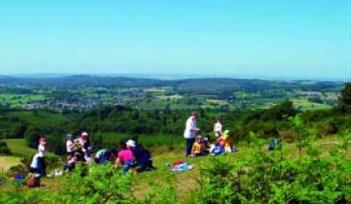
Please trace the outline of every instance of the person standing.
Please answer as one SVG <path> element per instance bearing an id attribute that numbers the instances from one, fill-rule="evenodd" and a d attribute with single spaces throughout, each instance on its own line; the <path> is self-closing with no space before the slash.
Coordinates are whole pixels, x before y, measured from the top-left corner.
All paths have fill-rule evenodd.
<path id="1" fill-rule="evenodd" d="M 200 130 L 197 126 L 197 120 L 199 116 L 198 113 L 194 112 L 193 112 L 191 116 L 187 119 L 184 133 L 184 137 L 186 141 L 185 150 L 185 154 L 186 156 L 190 156 L 191 154 L 192 147 L 195 141 L 195 138 L 198 133 Z"/>
<path id="2" fill-rule="evenodd" d="M 35 173 L 39 175 L 39 177 L 47 175 L 46 174 L 45 169 L 46 167 L 44 161 L 45 152 L 46 148 L 46 141 L 45 136 L 40 136 L 39 141 L 38 147 L 38 151 L 36 153 L 33 157 L 30 166 L 30 171 L 31 173 Z"/>
<path id="3" fill-rule="evenodd" d="M 217 119 L 216 123 L 214 125 L 214 133 L 217 138 L 222 135 L 223 132 L 222 131 L 223 127 L 221 123 L 220 119 Z"/>

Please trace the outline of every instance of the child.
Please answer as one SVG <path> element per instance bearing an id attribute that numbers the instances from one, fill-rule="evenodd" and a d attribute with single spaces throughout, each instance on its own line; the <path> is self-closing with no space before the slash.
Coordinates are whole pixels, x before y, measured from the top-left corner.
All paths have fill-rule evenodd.
<path id="1" fill-rule="evenodd" d="M 217 141 L 218 144 L 219 142 L 224 149 L 226 154 L 227 153 L 231 153 L 232 151 L 229 139 L 229 132 L 227 129 L 219 138 Z"/>
<path id="2" fill-rule="evenodd" d="M 46 151 L 46 140 L 45 136 L 40 136 L 39 141 L 38 150 L 36 154 L 35 154 L 33 158 L 34 163 L 35 165 L 36 161 L 34 161 L 34 158 L 39 161 L 38 162 L 39 171 L 38 173 L 42 176 L 46 176 L 46 167 L 44 158 Z"/>
<path id="3" fill-rule="evenodd" d="M 206 149 L 204 141 L 203 141 L 201 136 L 197 136 L 195 139 L 195 141 L 192 147 L 191 156 L 202 156 L 206 154 Z"/>
<path id="4" fill-rule="evenodd" d="M 213 130 L 214 128 L 214 133 L 217 139 L 221 134 L 222 136 L 222 129 L 223 127 L 219 118 L 218 118 L 215 124 L 214 125 L 214 126 Z"/>
<path id="5" fill-rule="evenodd" d="M 217 156 L 224 153 L 228 153 L 232 152 L 232 151 L 229 140 L 229 132 L 227 129 L 217 140 L 216 144 L 212 147 L 210 151 L 213 156 Z"/>

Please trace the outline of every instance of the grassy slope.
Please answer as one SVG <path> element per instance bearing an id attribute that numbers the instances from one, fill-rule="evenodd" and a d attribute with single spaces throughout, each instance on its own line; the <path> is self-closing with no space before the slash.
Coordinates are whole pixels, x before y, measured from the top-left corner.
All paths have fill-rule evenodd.
<path id="1" fill-rule="evenodd" d="M 42 111 L 34 111 L 36 112 L 30 111 L 15 111 L 10 113 L 11 116 L 20 118 L 27 122 L 27 123 L 36 125 L 37 126 L 42 126 L 46 127 L 48 123 L 52 125 L 50 126 L 59 126 L 72 120 L 72 117 L 68 115 L 65 115 L 57 113 L 54 114 L 50 112 Z"/>
<path id="2" fill-rule="evenodd" d="M 9 140 L 5 140 L 8 146 L 13 154 L 12 156 L 0 156 L 0 171 L 2 170 L 6 171 L 9 167 L 14 166 L 20 163 L 20 158 L 30 156 L 36 152 L 36 150 L 31 148 L 27 147 L 24 139 L 7 139 Z"/>
<path id="3" fill-rule="evenodd" d="M 37 150 L 29 147 L 26 144 L 25 140 L 23 139 L 9 139 L 5 140 L 8 146 L 12 153 L 12 155 L 10 156 L 0 156 L 0 174 L 2 168 L 5 172 L 9 167 L 16 165 L 20 163 L 20 159 L 24 157 L 29 157 L 36 153 Z M 54 154 L 49 152 L 48 155 L 52 155 Z"/>
<path id="4" fill-rule="evenodd" d="M 181 160 L 186 161 L 194 165 L 194 169 L 192 171 L 184 172 L 179 172 L 175 173 L 176 186 L 176 190 L 178 193 L 178 195 L 182 195 L 181 198 L 187 200 L 192 193 L 194 191 L 199 187 L 197 181 L 200 177 L 200 170 L 203 165 L 207 162 L 213 158 L 211 156 L 194 158 L 188 158 L 184 157 L 182 151 L 178 150 L 158 155 L 153 154 L 155 166 L 159 169 L 156 171 L 143 173 L 135 175 L 135 188 L 137 197 L 143 197 L 149 190 L 150 183 L 156 182 L 162 185 L 165 178 L 159 177 L 169 174 L 169 170 L 165 165 L 169 163 L 177 160 Z M 339 142 L 336 137 L 331 137 L 326 139 L 321 139 L 315 142 L 320 147 L 323 156 L 327 156 L 330 154 L 328 152 L 333 145 Z M 245 145 L 246 146 L 239 146 L 239 151 L 225 156 L 230 158 L 233 163 L 238 159 L 243 157 L 248 154 L 251 154 L 253 149 Z M 298 157 L 298 152 L 297 148 L 295 144 L 284 144 L 283 149 L 284 155 L 289 158 L 293 159 Z M 351 148 L 348 153 L 347 157 L 351 160 Z M 351 143 L 349 146 L 351 147 Z"/>
<path id="5" fill-rule="evenodd" d="M 6 140 L 5 140 L 12 153 L 16 156 L 23 157 L 29 156 L 35 153 L 36 151 L 37 150 L 27 147 L 26 143 L 24 139 L 8 139 Z"/>
<path id="6" fill-rule="evenodd" d="M 154 151 L 153 154 L 154 163 L 157 168 L 157 171 L 146 172 L 139 174 L 135 174 L 134 179 L 135 196 L 138 198 L 143 198 L 151 190 L 150 187 L 153 182 L 161 186 L 166 184 L 167 179 L 171 179 L 175 182 L 178 195 L 182 195 L 178 198 L 184 201 L 189 201 L 189 198 L 193 193 L 199 187 L 197 181 L 200 177 L 200 171 L 202 166 L 210 160 L 213 159 L 211 156 L 194 158 L 185 158 L 181 149 L 177 149 L 170 152 L 158 151 Z M 169 164 L 177 160 L 181 160 L 186 161 L 194 165 L 193 171 L 172 173 L 166 165 Z M 334 145 L 340 141 L 335 137 L 330 137 L 323 139 L 319 139 L 316 143 L 320 148 L 323 156 L 328 156 L 329 149 Z M 253 149 L 246 145 L 241 145 L 238 152 L 223 156 L 228 157 L 234 163 L 237 159 L 245 157 L 246 154 L 251 154 Z M 61 182 L 63 181 L 59 178 L 53 178 L 49 179 L 43 179 L 43 183 L 48 190 L 59 191 L 61 185 L 69 185 Z M 298 152 L 295 144 L 284 144 L 283 149 L 284 155 L 289 158 L 298 158 Z M 21 152 L 21 153 L 34 151 L 30 149 L 23 148 L 24 141 L 18 140 L 11 140 L 9 144 L 10 148 L 14 151 L 13 147 Z M 351 143 L 347 157 L 351 160 Z M 10 188 L 6 190 L 12 190 Z"/>
<path id="7" fill-rule="evenodd" d="M 20 159 L 19 157 L 11 156 L 0 156 L 0 175 L 2 175 L 12 166 L 14 166 L 20 163 Z"/>

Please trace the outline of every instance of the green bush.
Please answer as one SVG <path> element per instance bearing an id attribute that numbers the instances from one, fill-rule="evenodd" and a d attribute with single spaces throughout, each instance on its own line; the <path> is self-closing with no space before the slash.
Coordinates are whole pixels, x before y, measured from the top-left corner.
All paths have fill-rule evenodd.
<path id="1" fill-rule="evenodd" d="M 123 174 L 119 171 L 113 169 L 111 165 L 97 165 L 95 166 L 91 166 L 89 169 L 84 166 L 78 166 L 75 171 L 65 176 L 62 182 L 66 185 L 61 185 L 58 191 L 53 192 L 45 189 L 35 190 L 21 189 L 17 191 L 1 192 L 0 197 L 0 203 L 135 203 L 136 200 L 133 195 L 131 174 Z"/>
<path id="2" fill-rule="evenodd" d="M 8 146 L 7 147 L 7 143 L 4 141 L 0 141 L 0 155 L 11 155 L 12 153 Z"/>
<path id="3" fill-rule="evenodd" d="M 281 151 L 265 152 L 259 146 L 254 154 L 233 162 L 228 157 L 220 157 L 215 159 L 209 164 L 204 166 L 199 182 L 201 187 L 196 196 L 197 203 L 345 203 L 351 201 L 351 162 L 345 158 L 345 149 L 341 146 L 337 146 L 337 151 L 334 151 L 330 157 L 321 157 L 319 154 L 319 149 L 310 144 L 306 149 L 307 155 L 296 159 L 286 159 Z"/>
<path id="4" fill-rule="evenodd" d="M 6 172 L 9 177 L 12 177 L 17 174 L 27 175 L 29 172 L 28 167 L 22 164 L 18 164 L 20 165 L 16 165 L 11 167 L 6 171 L 8 172 Z"/>

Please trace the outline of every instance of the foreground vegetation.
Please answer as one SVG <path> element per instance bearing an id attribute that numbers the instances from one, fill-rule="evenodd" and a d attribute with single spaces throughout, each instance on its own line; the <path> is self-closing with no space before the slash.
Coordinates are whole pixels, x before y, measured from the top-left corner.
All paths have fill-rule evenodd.
<path id="1" fill-rule="evenodd" d="M 251 134 L 251 144 L 243 143 L 239 145 L 239 152 L 217 157 L 184 158 L 181 151 L 177 149 L 172 152 L 154 153 L 154 161 L 157 167 L 156 171 L 137 174 L 132 172 L 126 175 L 108 165 L 90 167 L 88 171 L 83 167 L 79 168 L 71 174 L 61 177 L 45 179 L 43 188 L 29 189 L 10 182 L 0 191 L 0 202 L 9 203 L 56 203 L 60 202 L 67 203 L 343 203 L 350 202 L 351 182 L 351 145 L 350 140 L 351 134 L 348 133 L 337 137 L 305 141 L 301 143 L 284 143 L 281 149 L 270 152 L 266 151 L 265 144 L 269 141 L 259 139 L 259 135 Z M 185 160 L 195 165 L 194 170 L 188 172 L 172 173 L 166 164 L 179 159 Z"/>

